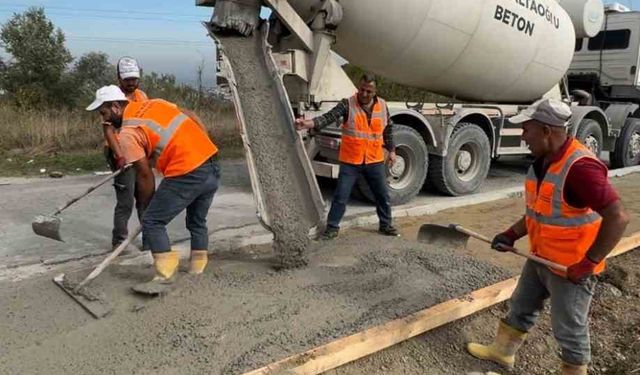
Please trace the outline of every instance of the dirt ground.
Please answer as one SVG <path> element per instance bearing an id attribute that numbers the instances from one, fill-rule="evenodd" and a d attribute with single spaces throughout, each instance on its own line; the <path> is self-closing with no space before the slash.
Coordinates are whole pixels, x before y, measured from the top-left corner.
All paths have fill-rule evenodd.
<path id="1" fill-rule="evenodd" d="M 114 265 L 92 285 L 116 304 L 112 315 L 96 321 L 51 282 L 52 274 L 15 283 L 0 283 L 0 373 L 102 373 L 131 374 L 240 373 L 348 334 L 410 313 L 503 279 L 519 271 L 523 260 L 512 254 L 498 254 L 479 241 L 471 241 L 466 249 L 433 249 L 414 242 L 419 226 L 425 222 L 462 224 L 490 236 L 507 227 L 523 213 L 522 198 L 515 198 L 491 203 L 446 211 L 436 215 L 398 221 L 404 239 L 390 239 L 373 234 L 373 227 L 346 231 L 338 240 L 328 244 L 316 243 L 309 255 L 309 267 L 285 272 L 272 271 L 271 246 L 245 248 L 231 253 L 216 253 L 204 277 L 199 278 L 181 274 L 173 292 L 162 298 L 142 299 L 130 293 L 130 286 L 151 276 L 152 268 L 132 265 Z M 330 372 L 334 374 L 457 374 L 475 371 L 502 371 L 497 367 L 474 359 L 464 352 L 464 344 L 469 340 L 490 340 L 499 318 L 506 314 L 507 304 L 500 305 Z M 597 290 L 591 320 L 594 362 L 591 373 L 626 374 L 640 372 L 640 303 L 639 289 L 640 253 L 631 252 L 612 261 Z M 558 372 L 557 348 L 548 323 L 548 314 L 544 314 L 522 349 L 514 374 L 544 374 Z M 640 200 L 635 193 L 640 174 L 614 180 L 633 218 L 627 233 L 639 231 Z M 520 240 L 519 247 L 526 248 L 526 242 Z"/>

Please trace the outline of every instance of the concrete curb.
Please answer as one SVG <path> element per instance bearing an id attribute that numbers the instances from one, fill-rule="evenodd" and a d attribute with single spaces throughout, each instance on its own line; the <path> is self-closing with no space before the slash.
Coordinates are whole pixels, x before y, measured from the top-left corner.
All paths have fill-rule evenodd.
<path id="1" fill-rule="evenodd" d="M 454 197 L 444 202 L 440 202 L 420 205 L 407 205 L 393 207 L 393 217 L 398 218 L 431 215 L 449 209 L 464 207 L 517 197 L 523 197 L 524 187 L 513 187 L 492 192 L 475 194 L 470 196 Z M 229 251 L 248 246 L 270 244 L 273 240 L 273 234 L 259 224 L 253 224 L 234 228 L 224 228 L 211 232 L 212 246 L 216 251 Z M 65 262 L 56 262 L 56 264 L 33 264 L 28 266 L 8 268 L 0 266 L 0 282 L 4 279 L 22 279 L 32 275 L 47 272 L 51 267 Z M 374 207 L 364 213 L 346 216 L 341 225 L 342 228 L 354 228 L 377 224 L 378 220 Z M 124 260 L 120 264 L 152 264 L 152 259 L 147 252 Z M 617 178 L 640 172 L 640 166 L 626 168 L 609 171 L 609 178 Z M 181 252 L 181 257 L 185 259 L 189 257 L 189 241 L 185 240 L 174 244 L 174 248 Z M 28 269 L 25 276 L 17 277 L 18 271 Z M 67 262 L 75 261 L 80 259 L 68 259 Z"/>

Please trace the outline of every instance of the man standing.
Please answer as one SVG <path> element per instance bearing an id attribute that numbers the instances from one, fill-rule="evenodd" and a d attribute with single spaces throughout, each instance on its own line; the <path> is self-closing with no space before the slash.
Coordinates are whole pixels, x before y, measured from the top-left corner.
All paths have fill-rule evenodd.
<path id="1" fill-rule="evenodd" d="M 337 185 L 327 222 L 327 227 L 321 238 L 326 241 L 338 236 L 340 222 L 344 214 L 353 186 L 361 175 L 365 178 L 375 197 L 377 214 L 379 218 L 379 233 L 390 236 L 398 236 L 398 230 L 392 226 L 392 217 L 388 189 L 386 183 L 386 173 L 384 147 L 388 152 L 388 160 L 391 165 L 395 164 L 396 157 L 393 139 L 393 128 L 386 102 L 377 96 L 375 77 L 365 74 L 360 81 L 357 94 L 341 102 L 326 114 L 311 120 L 297 119 L 296 126 L 297 130 L 310 129 L 320 130 L 328 125 L 342 121 L 342 135 L 339 155 L 340 169 Z"/>
<path id="2" fill-rule="evenodd" d="M 128 222 L 133 210 L 135 198 L 134 196 L 135 188 L 135 172 L 132 168 L 124 171 L 114 179 L 114 186 L 117 200 L 114 212 L 112 236 L 112 245 L 114 249 L 128 237 Z M 120 88 L 130 102 L 139 102 L 148 100 L 147 96 L 143 91 L 139 89 L 139 82 L 141 71 L 136 60 L 128 57 L 123 57 L 118 61 L 117 68 L 117 76 Z M 103 132 L 106 143 L 105 148 L 105 156 L 113 172 L 123 168 L 125 164 L 125 160 L 121 149 L 118 142 L 118 133 L 121 127 L 109 122 L 103 122 Z M 137 206 L 138 218 L 142 218 L 142 211 Z"/>
<path id="3" fill-rule="evenodd" d="M 98 110 L 103 121 L 122 127 L 119 136 L 122 150 L 126 163 L 132 163 L 135 168 L 137 179 L 136 193 L 138 204 L 144 211 L 142 226 L 145 250 L 152 250 L 156 274 L 151 283 L 155 285 L 170 282 L 177 271 L 180 255 L 172 250 L 165 226 L 186 208 L 186 226 L 191 235 L 191 260 L 189 272 L 195 274 L 203 273 L 207 263 L 208 237 L 206 218 L 219 182 L 220 171 L 216 158 L 218 150 L 197 117 L 169 102 L 158 99 L 131 103 L 117 86 L 112 85 L 98 89 L 95 101 L 86 108 L 90 111 Z M 155 192 L 155 181 L 150 162 L 153 158 L 155 167 L 165 177 Z M 145 294 L 148 290 L 145 286 L 153 288 L 145 283 L 133 289 Z"/>
<path id="4" fill-rule="evenodd" d="M 525 235 L 529 236 L 531 253 L 569 268 L 565 274 L 531 261 L 526 262 L 516 289 L 510 300 L 510 310 L 506 318 L 500 322 L 495 340 L 491 345 L 468 344 L 467 350 L 476 357 L 490 360 L 509 367 L 513 366 L 516 352 L 535 323 L 546 299 L 551 299 L 551 321 L 554 335 L 562 350 L 562 374 L 587 374 L 587 367 L 591 360 L 588 315 L 596 280 L 595 276 L 604 270 L 606 257 L 621 239 L 629 220 L 617 194 L 608 179 L 606 166 L 584 146 L 575 139 L 567 136 L 566 127 L 572 112 L 566 104 L 552 99 L 543 99 L 509 120 L 513 123 L 523 123 L 523 137 L 536 160 L 530 168 L 525 182 L 526 214 L 510 228 L 493 239 L 492 247 L 499 251 L 505 251 L 504 245 L 513 246 L 514 242 Z"/>

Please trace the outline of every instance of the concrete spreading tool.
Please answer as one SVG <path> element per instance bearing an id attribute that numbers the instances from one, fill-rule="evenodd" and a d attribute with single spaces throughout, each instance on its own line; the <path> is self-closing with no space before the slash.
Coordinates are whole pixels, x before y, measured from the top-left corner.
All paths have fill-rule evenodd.
<path id="1" fill-rule="evenodd" d="M 112 306 L 101 293 L 89 290 L 86 286 L 94 279 L 129 245 L 132 240 L 136 238 L 141 231 L 140 225 L 134 232 L 111 253 L 87 276 L 81 281 L 77 283 L 66 278 L 64 273 L 58 275 L 53 278 L 54 283 L 61 287 L 64 291 L 97 319 L 101 318 L 109 314 L 112 310 Z"/>
<path id="2" fill-rule="evenodd" d="M 58 215 L 64 210 L 99 187 L 118 176 L 130 167 L 132 166 L 129 164 L 101 180 L 86 191 L 80 195 L 70 200 L 63 206 L 59 208 L 52 214 L 50 216 L 38 215 L 32 223 L 32 230 L 38 235 L 60 241 L 64 242 L 60 234 L 60 226 L 62 219 Z"/>
<path id="3" fill-rule="evenodd" d="M 458 247 L 465 247 L 470 236 L 484 242 L 491 244 L 492 240 L 487 237 L 456 224 L 451 224 L 448 226 L 433 224 L 425 224 L 421 226 L 418 235 L 418 241 L 424 243 L 449 247 L 453 246 Z M 567 272 L 567 267 L 558 264 L 539 257 L 532 254 L 526 253 L 513 247 L 503 246 L 504 249 L 533 261 L 563 272 Z"/>

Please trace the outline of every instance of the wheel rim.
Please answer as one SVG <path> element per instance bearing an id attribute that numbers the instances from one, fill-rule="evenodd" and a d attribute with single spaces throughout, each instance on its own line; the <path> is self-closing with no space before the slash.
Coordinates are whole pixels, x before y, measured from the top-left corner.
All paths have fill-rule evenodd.
<path id="1" fill-rule="evenodd" d="M 474 180 L 477 176 L 480 170 L 479 160 L 481 151 L 479 145 L 472 143 L 467 143 L 462 146 L 454 156 L 454 169 L 458 179 L 467 182 Z"/>
<path id="2" fill-rule="evenodd" d="M 631 137 L 628 152 L 628 157 L 632 160 L 636 159 L 640 154 L 640 134 L 636 132 Z"/>
<path id="3" fill-rule="evenodd" d="M 404 146 L 396 146 L 396 162 L 393 166 L 387 165 L 387 183 L 390 188 L 396 190 L 401 190 L 410 185 L 414 168 L 416 162 L 415 158 L 416 158 L 415 154 L 411 148 Z"/>
<path id="4" fill-rule="evenodd" d="M 599 153 L 599 143 L 597 138 L 592 134 L 591 134 L 586 137 L 584 141 L 584 145 L 594 154 L 597 156 Z"/>

